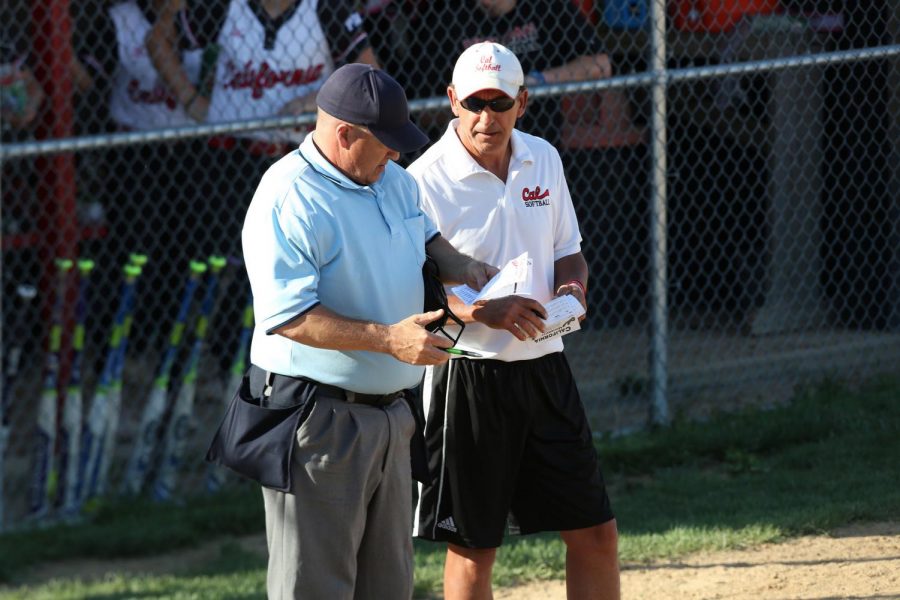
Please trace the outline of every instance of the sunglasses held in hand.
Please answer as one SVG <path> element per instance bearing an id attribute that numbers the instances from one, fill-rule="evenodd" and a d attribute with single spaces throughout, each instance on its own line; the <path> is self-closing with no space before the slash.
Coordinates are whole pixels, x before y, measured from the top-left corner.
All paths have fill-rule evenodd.
<path id="1" fill-rule="evenodd" d="M 426 255 L 426 260 L 423 266 L 424 298 L 424 310 L 428 312 L 443 308 L 444 313 L 441 317 L 424 326 L 429 332 L 439 332 L 456 344 L 465 326 L 464 322 L 450 310 L 445 290 L 439 276 L 439 269 L 436 262 L 430 255 Z M 449 319 L 459 327 L 459 332 L 454 336 L 444 329 Z"/>

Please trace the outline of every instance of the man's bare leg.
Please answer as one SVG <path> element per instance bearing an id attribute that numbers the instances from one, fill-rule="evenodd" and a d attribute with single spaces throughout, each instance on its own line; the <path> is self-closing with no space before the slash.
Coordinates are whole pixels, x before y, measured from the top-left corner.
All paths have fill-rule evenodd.
<path id="1" fill-rule="evenodd" d="M 445 600 L 492 600 L 492 589 L 491 584 L 492 570 L 496 555 L 496 548 L 482 549 L 467 548 L 448 543 L 444 574 L 444 594 Z"/>
<path id="2" fill-rule="evenodd" d="M 566 565 L 567 599 L 572 600 L 620 600 L 620 582 L 618 558 L 616 521 L 614 520 L 592 527 L 561 532 L 561 536 L 567 546 Z"/>

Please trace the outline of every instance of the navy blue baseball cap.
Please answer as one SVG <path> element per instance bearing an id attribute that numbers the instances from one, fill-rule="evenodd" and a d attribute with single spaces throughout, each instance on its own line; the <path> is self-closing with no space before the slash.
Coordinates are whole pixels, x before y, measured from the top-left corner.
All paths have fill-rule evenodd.
<path id="1" fill-rule="evenodd" d="M 428 142 L 428 137 L 410 120 L 407 99 L 403 88 L 390 75 L 367 64 L 352 63 L 343 66 L 334 71 L 319 90 L 316 101 L 319 108 L 333 117 L 353 124 L 366 126 L 378 140 L 390 149 L 403 153 L 416 151 Z"/>

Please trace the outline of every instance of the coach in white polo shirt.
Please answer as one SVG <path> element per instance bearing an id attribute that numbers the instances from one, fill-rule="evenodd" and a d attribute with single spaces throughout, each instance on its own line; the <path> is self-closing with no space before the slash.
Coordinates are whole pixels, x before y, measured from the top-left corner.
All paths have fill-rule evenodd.
<path id="1" fill-rule="evenodd" d="M 250 205 L 243 229 L 244 257 L 253 293 L 256 324 L 251 351 L 250 391 L 268 409 L 306 404 L 312 406 L 297 432 L 290 493 L 263 488 L 269 555 L 267 586 L 269 598 L 400 599 L 412 597 L 410 439 L 415 429 L 410 390 L 420 383 L 424 366 L 447 362 L 450 340 L 423 327 L 441 316 L 441 311 L 423 313 L 423 267 L 427 247 L 446 281 L 464 281 L 480 288 L 497 270 L 454 251 L 419 207 L 416 183 L 393 161 L 425 144 L 427 138 L 409 119 L 405 92 L 388 74 L 363 64 L 348 64 L 336 70 L 319 90 L 316 128 L 297 149 L 274 164 L 264 175 Z"/>
<path id="2" fill-rule="evenodd" d="M 458 58 L 447 93 L 455 116 L 442 138 L 407 169 L 419 183 L 424 210 L 456 249 L 477 259 L 500 267 L 525 252 L 533 261 L 533 295 L 528 298 L 515 295 L 467 306 L 452 296 L 449 307 L 466 323 L 459 345 L 497 355 L 489 359 L 458 358 L 427 370 L 425 381 L 426 434 L 432 483 L 423 487 L 417 512 L 416 535 L 448 543 L 443 589 L 446 598 L 491 598 L 491 571 L 508 522 L 511 532 L 560 531 L 566 544 L 568 598 L 619 598 L 617 532 L 586 416 L 559 337 L 537 343 L 531 340 L 542 332 L 543 305 L 555 296 L 571 293 L 584 305 L 588 271 L 580 249 L 581 238 L 558 152 L 547 141 L 513 129 L 529 103 L 521 67 L 513 52 L 498 44 L 488 42 L 473 45 Z"/>

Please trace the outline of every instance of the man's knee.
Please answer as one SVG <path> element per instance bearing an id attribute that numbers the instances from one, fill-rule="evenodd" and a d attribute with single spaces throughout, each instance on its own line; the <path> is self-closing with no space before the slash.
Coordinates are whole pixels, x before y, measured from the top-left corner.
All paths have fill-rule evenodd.
<path id="1" fill-rule="evenodd" d="M 613 519 L 601 524 L 587 528 L 560 532 L 561 536 L 569 550 L 573 552 L 603 554 L 612 557 L 617 557 L 618 535 L 616 521 Z"/>
<path id="2" fill-rule="evenodd" d="M 480 570 L 487 569 L 491 569 L 495 561 L 497 548 L 469 548 L 452 544 L 448 544 L 448 552 L 447 556 L 448 562 L 454 562 L 467 569 Z"/>

